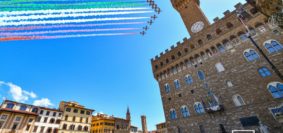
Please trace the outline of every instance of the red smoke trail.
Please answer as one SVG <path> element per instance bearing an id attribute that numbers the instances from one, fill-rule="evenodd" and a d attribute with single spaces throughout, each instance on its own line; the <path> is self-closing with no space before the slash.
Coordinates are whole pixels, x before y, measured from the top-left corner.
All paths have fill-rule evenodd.
<path id="1" fill-rule="evenodd" d="M 6 41 L 19 40 L 32 40 L 38 38 L 34 36 L 13 36 L 15 37 L 10 37 L 0 38 L 0 41 Z"/>

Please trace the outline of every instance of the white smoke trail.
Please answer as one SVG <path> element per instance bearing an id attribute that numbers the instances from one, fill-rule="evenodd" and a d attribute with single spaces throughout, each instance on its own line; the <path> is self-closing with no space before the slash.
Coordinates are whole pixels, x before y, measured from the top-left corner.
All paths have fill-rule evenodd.
<path id="1" fill-rule="evenodd" d="M 55 18 L 60 18 L 75 17 L 89 17 L 96 16 L 113 15 L 123 15 L 136 14 L 151 13 L 154 11 L 129 11 L 125 12 L 109 12 L 91 13 L 68 13 L 68 14 L 61 12 L 63 13 L 57 14 L 40 15 L 22 16 L 16 16 L 0 17 L 0 24 L 1 22 L 12 21 L 18 20 L 16 21 L 26 20 L 30 21 L 34 19 L 38 19 Z"/>
<path id="2" fill-rule="evenodd" d="M 33 35 L 48 34 L 65 33 L 72 33 L 87 32 L 91 32 L 108 31 L 121 31 L 136 30 L 140 30 L 140 28 L 108 28 L 104 29 L 91 29 L 75 30 L 61 30 L 49 31 L 45 31 L 29 32 L 18 32 L 14 33 L 6 32 L 1 33 L 1 36 L 22 36 Z"/>
<path id="3" fill-rule="evenodd" d="M 136 7 L 138 8 L 97 8 L 81 9 L 70 9 L 54 10 L 40 10 L 24 11 L 6 11 L 0 12 L 0 15 L 5 16 L 18 15 L 35 14 L 50 14 L 67 13 L 77 13 L 90 12 L 94 12 L 111 11 L 125 11 L 130 10 L 128 11 L 135 10 L 148 10 L 151 8 L 140 7 Z"/>
<path id="4" fill-rule="evenodd" d="M 85 37 L 89 37 L 104 36 L 116 36 L 131 35 L 139 34 L 135 32 L 130 32 L 128 33 L 110 33 L 94 34 L 84 34 L 70 35 L 54 36 L 43 36 L 35 37 L 35 39 L 54 39 L 69 38 L 74 38 Z"/>
<path id="5" fill-rule="evenodd" d="M 32 25 L 49 24 L 59 24 L 74 23 L 91 22 L 107 21 L 111 21 L 128 20 L 134 20 L 147 19 L 151 17 L 117 17 L 115 18 L 101 18 L 85 19 L 81 19 L 65 20 L 54 20 L 38 21 L 28 21 L 12 22 L 2 22 L 1 21 L 0 26 L 17 26 L 28 25 Z"/>

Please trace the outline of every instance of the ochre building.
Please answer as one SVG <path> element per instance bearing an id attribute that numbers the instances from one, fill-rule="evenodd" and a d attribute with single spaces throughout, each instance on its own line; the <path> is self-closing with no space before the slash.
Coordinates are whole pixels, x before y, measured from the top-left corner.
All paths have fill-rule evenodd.
<path id="1" fill-rule="evenodd" d="M 103 114 L 97 114 L 97 115 L 92 117 L 91 132 L 92 133 L 114 133 L 115 126 L 115 122 L 114 117 Z"/>
<path id="2" fill-rule="evenodd" d="M 236 11 L 224 11 L 224 18 L 215 18 L 213 23 L 210 23 L 200 8 L 200 0 L 171 0 L 172 5 L 180 14 L 191 37 L 187 38 L 161 53 L 151 60 L 152 67 L 155 79 L 158 81 L 165 114 L 167 128 L 169 133 L 229 133 L 233 130 L 244 130 L 269 131 L 271 133 L 283 133 L 283 81 L 271 67 L 270 63 L 262 56 L 265 55 L 270 60 L 282 75 L 283 71 L 283 37 L 281 29 L 273 25 L 268 24 L 268 20 L 266 16 L 254 9 L 254 7 L 248 4 L 238 4 L 234 7 L 238 9 L 243 9 L 241 17 L 248 28 L 252 37 L 264 54 L 261 53 L 253 44 L 246 34 L 247 30 L 239 20 Z"/>

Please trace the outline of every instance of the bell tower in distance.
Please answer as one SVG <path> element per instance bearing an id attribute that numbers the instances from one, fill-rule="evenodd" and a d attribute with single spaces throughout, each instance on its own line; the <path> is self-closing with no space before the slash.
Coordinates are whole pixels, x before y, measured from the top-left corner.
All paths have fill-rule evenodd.
<path id="1" fill-rule="evenodd" d="M 190 35 L 193 36 L 197 33 L 201 31 L 210 25 L 210 24 L 207 18 L 204 14 L 202 10 L 200 8 L 200 0 L 171 0 L 171 2 L 174 8 L 178 11 L 181 16 L 186 27 Z"/>

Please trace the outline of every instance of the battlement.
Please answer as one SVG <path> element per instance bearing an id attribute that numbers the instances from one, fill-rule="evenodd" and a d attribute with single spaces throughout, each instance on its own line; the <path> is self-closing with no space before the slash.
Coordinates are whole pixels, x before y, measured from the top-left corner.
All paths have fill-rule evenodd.
<path id="1" fill-rule="evenodd" d="M 242 7 L 246 10 L 247 10 L 248 12 L 249 8 L 253 8 L 247 4 L 247 3 L 243 5 L 242 3 L 238 3 L 233 7 L 235 7 L 235 11 L 234 9 L 233 11 L 227 10 L 224 12 L 223 13 L 224 16 L 221 18 L 217 17 L 214 19 L 214 23 L 212 23 L 209 27 L 205 29 L 201 32 L 199 33 L 200 35 L 206 33 L 207 33 L 208 36 L 214 34 L 217 32 L 221 32 L 225 29 L 220 29 L 222 31 L 216 31 L 219 30 L 219 24 L 220 25 L 221 25 L 227 21 L 227 24 L 226 24 L 229 28 L 229 24 L 230 26 L 234 25 L 232 23 L 234 22 L 229 22 L 228 18 L 234 15 L 235 18 L 236 14 L 236 9 L 240 8 Z M 178 42 L 170 47 L 170 49 L 166 49 L 163 53 L 162 51 L 159 55 L 157 55 L 153 58 L 150 60 L 153 62 L 157 60 L 162 56 L 164 56 L 172 51 L 174 51 L 179 45 L 183 45 L 185 43 L 183 42 L 188 42 L 190 40 L 196 40 L 196 38 L 184 38 L 182 42 Z M 216 29 L 215 32 L 211 29 Z M 213 37 L 210 39 L 208 40 L 213 40 Z M 214 36 L 214 38 L 217 38 L 217 36 Z M 192 42 L 190 42 L 195 44 L 196 42 Z M 199 42 L 197 42 L 197 43 L 201 43 Z M 198 41 L 200 41 L 199 39 Z"/>
<path id="2" fill-rule="evenodd" d="M 238 43 L 242 35 L 245 34 L 245 29 L 240 22 L 234 20 L 238 20 L 236 13 L 236 10 L 231 11 L 227 10 L 222 14 L 225 15 L 221 18 L 216 18 L 214 23 L 209 26 L 190 38 L 185 38 L 181 41 L 173 45 L 168 49 L 151 59 L 152 67 L 154 72 L 158 71 L 162 71 L 181 61 L 184 63 L 187 62 L 181 59 L 185 56 L 190 56 L 190 60 L 204 56 L 211 55 L 216 52 L 223 47 L 232 43 Z M 253 29 L 258 27 L 258 25 L 262 25 L 266 21 L 266 17 L 258 12 L 253 11 L 254 7 L 248 4 L 243 4 L 239 3 L 235 5 L 235 8 L 243 7 L 245 11 L 245 20 L 247 23 L 254 18 L 258 17 L 262 18 L 259 20 L 265 20 L 264 22 L 252 21 L 249 27 Z M 232 32 L 232 35 L 228 35 Z"/>
<path id="3" fill-rule="evenodd" d="M 176 10 L 180 10 L 186 8 L 188 4 L 192 1 L 196 1 L 197 4 L 200 5 L 200 0 L 171 0 L 171 2 L 173 6 Z"/>

